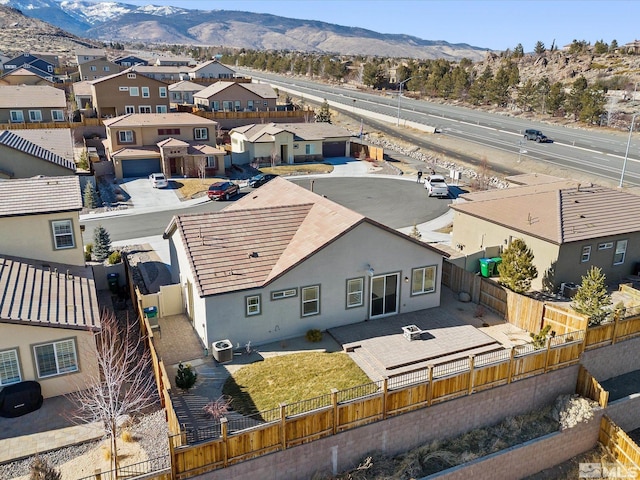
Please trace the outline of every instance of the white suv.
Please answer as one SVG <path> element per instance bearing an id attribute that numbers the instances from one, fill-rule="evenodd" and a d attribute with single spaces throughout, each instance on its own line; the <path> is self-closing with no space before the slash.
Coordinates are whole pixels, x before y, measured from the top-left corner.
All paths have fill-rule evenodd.
<path id="1" fill-rule="evenodd" d="M 168 182 L 164 174 L 162 173 L 154 173 L 148 176 L 153 188 L 165 188 L 168 186 Z"/>
<path id="2" fill-rule="evenodd" d="M 449 189 L 446 183 L 444 176 L 440 175 L 431 175 L 426 178 L 425 185 L 425 189 L 427 189 L 429 197 L 433 196 L 446 198 L 449 197 Z"/>

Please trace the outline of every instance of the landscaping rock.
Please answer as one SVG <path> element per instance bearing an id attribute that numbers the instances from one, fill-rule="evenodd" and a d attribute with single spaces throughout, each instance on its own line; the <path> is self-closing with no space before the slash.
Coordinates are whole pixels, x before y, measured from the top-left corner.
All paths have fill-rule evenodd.
<path id="1" fill-rule="evenodd" d="M 460 292 L 458 295 L 459 302 L 460 301 L 466 303 L 471 301 L 471 297 L 469 293 L 467 292 Z"/>

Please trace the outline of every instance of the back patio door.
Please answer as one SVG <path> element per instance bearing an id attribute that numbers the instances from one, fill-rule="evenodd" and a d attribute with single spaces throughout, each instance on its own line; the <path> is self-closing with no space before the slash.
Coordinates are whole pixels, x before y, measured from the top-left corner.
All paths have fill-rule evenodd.
<path id="1" fill-rule="evenodd" d="M 370 297 L 370 318 L 382 317 L 398 313 L 399 289 L 399 273 L 375 276 L 371 279 Z"/>

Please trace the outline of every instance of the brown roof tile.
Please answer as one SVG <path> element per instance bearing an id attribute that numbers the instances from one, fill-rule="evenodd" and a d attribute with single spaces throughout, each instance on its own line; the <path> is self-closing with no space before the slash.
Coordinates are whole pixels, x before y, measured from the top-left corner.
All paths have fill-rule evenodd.
<path id="1" fill-rule="evenodd" d="M 58 177 L 37 177 L 25 179 L 13 179 L 0 182 L 0 217 L 70 211 L 80 211 L 82 207 L 82 201 L 80 189 L 79 178 L 75 176 L 60 176 Z"/>
<path id="2" fill-rule="evenodd" d="M 66 98 L 64 90 L 47 85 L 2 85 L 0 88 L 0 108 L 43 108 L 66 109 Z"/>
<path id="3" fill-rule="evenodd" d="M 113 118 L 103 120 L 103 124 L 108 127 L 116 127 L 120 128 L 127 127 L 148 127 L 174 125 L 178 126 L 182 125 L 191 126 L 204 126 L 211 127 L 217 125 L 217 122 L 190 113 L 180 112 L 166 113 L 128 114 Z"/>

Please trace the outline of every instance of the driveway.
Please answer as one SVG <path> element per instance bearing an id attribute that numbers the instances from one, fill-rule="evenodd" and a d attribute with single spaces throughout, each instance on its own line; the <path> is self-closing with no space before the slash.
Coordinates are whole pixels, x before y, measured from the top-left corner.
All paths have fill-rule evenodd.
<path id="1" fill-rule="evenodd" d="M 160 189 L 153 188 L 148 178 L 131 178 L 123 179 L 120 185 L 130 196 L 133 206 L 136 210 L 147 209 L 150 211 L 167 209 L 180 206 L 181 202 L 178 196 L 175 182 L 170 180 L 168 188 Z"/>

